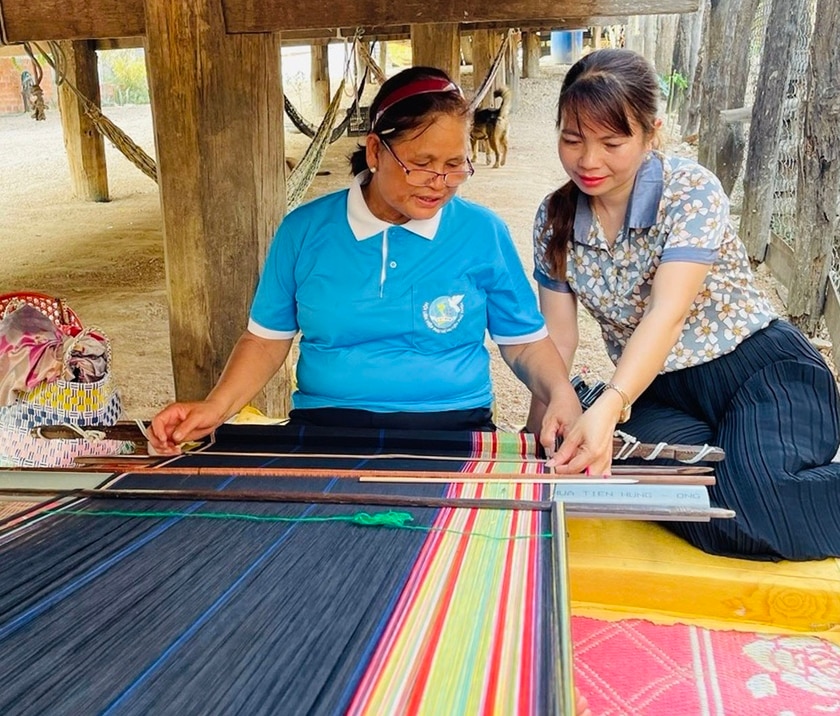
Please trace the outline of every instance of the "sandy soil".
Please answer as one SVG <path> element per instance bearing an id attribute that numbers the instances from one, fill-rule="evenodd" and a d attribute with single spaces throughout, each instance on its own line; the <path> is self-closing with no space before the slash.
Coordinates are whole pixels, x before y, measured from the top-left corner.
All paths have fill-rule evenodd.
<path id="1" fill-rule="evenodd" d="M 106 146 L 111 199 L 108 203 L 83 203 L 72 196 L 58 113 L 53 109 L 45 122 L 36 122 L 26 115 L 0 117 L 0 291 L 32 290 L 65 297 L 85 324 L 100 327 L 112 340 L 115 377 L 121 386 L 126 418 L 148 418 L 174 396 L 170 361 L 161 219 L 157 187 L 114 148 Z M 563 68 L 547 67 L 541 78 L 521 80 L 521 97 L 511 117 L 510 151 L 507 166 L 493 170 L 479 161 L 476 175 L 461 190 L 464 196 L 488 204 L 508 222 L 529 275 L 532 269 L 531 226 L 536 206 L 564 177 L 555 150 L 553 114 Z M 498 401 L 498 421 L 501 427 L 516 428 L 524 423 L 528 401 L 527 390 L 512 376 L 494 351 L 493 371 Z M 106 114 L 150 154 L 155 153 L 150 106 L 107 107 Z M 322 166 L 332 174 L 314 179 L 308 198 L 347 185 L 347 158 L 357 139 L 344 137 L 330 147 Z M 595 324 L 584 315 L 576 368 L 586 364 L 595 375 L 608 377 L 610 368 Z M 286 156 L 301 157 L 309 140 L 287 125 Z"/>

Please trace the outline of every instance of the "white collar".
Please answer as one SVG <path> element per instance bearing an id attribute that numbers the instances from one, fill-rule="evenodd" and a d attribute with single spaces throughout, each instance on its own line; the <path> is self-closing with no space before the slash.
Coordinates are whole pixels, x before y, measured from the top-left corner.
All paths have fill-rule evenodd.
<path id="1" fill-rule="evenodd" d="M 357 241 L 361 241 L 379 234 L 395 225 L 380 219 L 372 214 L 364 198 L 361 187 L 362 183 L 368 179 L 369 171 L 364 171 L 355 177 L 349 189 L 347 205 L 347 218 L 351 229 Z M 441 213 L 439 210 L 431 219 L 419 220 L 412 219 L 400 226 L 428 240 L 432 240 L 436 234 L 440 223 Z"/>

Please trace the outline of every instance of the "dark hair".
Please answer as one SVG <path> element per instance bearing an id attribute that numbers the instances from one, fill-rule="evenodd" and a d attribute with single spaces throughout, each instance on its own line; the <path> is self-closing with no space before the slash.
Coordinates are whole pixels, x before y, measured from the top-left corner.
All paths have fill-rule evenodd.
<path id="1" fill-rule="evenodd" d="M 630 136 L 632 132 L 631 119 L 635 121 L 647 137 L 655 132 L 660 89 L 655 70 L 649 61 L 635 52 L 624 49 L 604 49 L 592 52 L 574 64 L 565 76 L 558 101 L 556 126 L 559 131 L 563 122 L 576 124 L 580 131 L 584 126 L 595 124 L 604 125 L 618 134 Z M 553 275 L 562 280 L 566 265 L 567 248 L 573 237 L 575 212 L 580 191 L 570 180 L 553 193 L 548 200 L 546 222 L 542 230 L 544 236 L 548 235 L 546 258 Z"/>
<path id="2" fill-rule="evenodd" d="M 369 108 L 370 132 L 379 135 L 386 135 L 389 140 L 397 139 L 432 122 L 435 116 L 442 114 L 465 116 L 469 114 L 469 105 L 458 88 L 453 84 L 452 91 L 429 91 L 410 95 L 386 107 L 384 112 L 380 112 L 380 106 L 403 88 L 413 83 L 427 79 L 441 80 L 452 83 L 451 78 L 443 71 L 433 67 L 418 66 L 405 69 L 387 80 L 381 87 Z M 350 155 L 351 174 L 356 175 L 367 169 L 366 148 L 363 144 Z"/>

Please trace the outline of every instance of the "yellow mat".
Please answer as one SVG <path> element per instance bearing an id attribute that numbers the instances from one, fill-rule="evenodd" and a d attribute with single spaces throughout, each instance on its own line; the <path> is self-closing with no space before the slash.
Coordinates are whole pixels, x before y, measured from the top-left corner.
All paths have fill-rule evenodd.
<path id="1" fill-rule="evenodd" d="M 629 521 L 570 518 L 567 522 L 571 590 L 573 613 L 605 619 L 644 618 L 657 623 L 694 623 L 709 628 L 813 634 L 840 644 L 840 558 L 811 562 L 760 562 L 713 556 L 704 553 L 654 523 Z"/>

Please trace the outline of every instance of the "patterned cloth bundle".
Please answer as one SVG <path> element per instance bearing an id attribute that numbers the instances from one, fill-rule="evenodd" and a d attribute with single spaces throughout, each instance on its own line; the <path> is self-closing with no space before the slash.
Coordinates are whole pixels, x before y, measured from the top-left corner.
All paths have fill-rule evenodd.
<path id="1" fill-rule="evenodd" d="M 20 294 L 14 301 L 8 297 L 0 307 L 0 444 L 0 466 L 50 467 L 71 466 L 77 455 L 96 455 L 129 452 L 134 446 L 120 441 L 102 440 L 100 434 L 82 430 L 85 426 L 114 424 L 121 416 L 121 401 L 110 368 L 111 353 L 109 340 L 100 330 L 83 328 L 75 315 L 71 323 L 67 323 L 67 311 L 46 311 L 44 297 L 39 294 Z M 71 425 L 79 430 L 80 439 L 46 442 L 30 435 L 31 429 L 44 424 Z M 29 296 L 39 296 L 38 300 L 27 300 Z"/>

